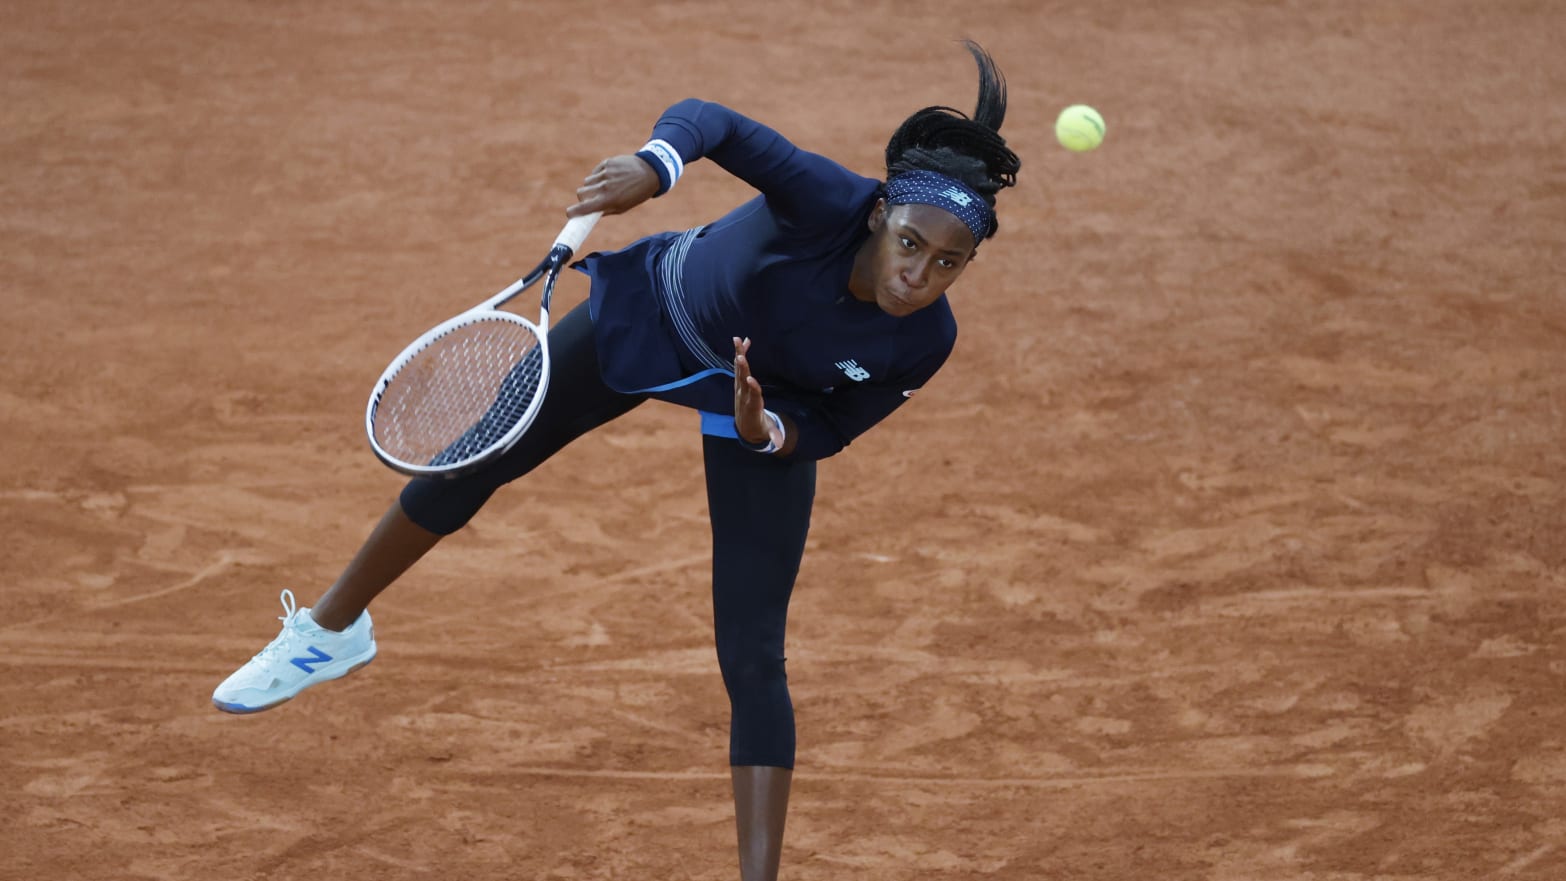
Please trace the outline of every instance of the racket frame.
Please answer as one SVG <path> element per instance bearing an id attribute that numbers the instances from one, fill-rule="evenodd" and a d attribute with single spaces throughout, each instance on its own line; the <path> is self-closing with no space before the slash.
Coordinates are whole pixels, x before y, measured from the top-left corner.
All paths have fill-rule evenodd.
<path id="1" fill-rule="evenodd" d="M 601 212 L 571 219 L 558 235 L 547 256 L 530 272 L 482 303 L 431 328 L 404 348 L 389 364 L 375 384 L 366 407 L 365 420 L 366 435 L 377 458 L 394 470 L 413 477 L 436 477 L 453 478 L 467 474 L 503 455 L 513 447 L 535 420 L 547 392 L 551 371 L 548 337 L 551 300 L 560 272 L 579 248 L 600 217 Z M 521 418 L 498 440 L 477 454 L 447 465 L 435 466 L 404 461 L 382 447 L 375 435 L 375 418 L 386 389 L 403 368 L 432 343 L 458 328 L 482 321 L 494 320 L 516 323 L 530 330 L 537 339 L 542 362 L 538 386 Z M 542 277 L 545 281 L 540 300 L 540 315 L 537 324 L 522 316 L 499 308 L 537 283 Z"/>

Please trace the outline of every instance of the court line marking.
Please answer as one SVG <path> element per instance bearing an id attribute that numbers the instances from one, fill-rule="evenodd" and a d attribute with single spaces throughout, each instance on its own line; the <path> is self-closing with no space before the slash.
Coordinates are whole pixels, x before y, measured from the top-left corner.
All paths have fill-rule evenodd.
<path id="1" fill-rule="evenodd" d="M 90 667 L 105 669 L 153 670 L 170 672 L 199 674 L 201 670 L 190 662 L 128 658 L 121 654 L 110 655 L 55 651 L 12 653 L 0 659 L 0 668 L 26 666 Z M 0 644 L 7 641 L 4 637 L 15 632 L 33 629 L 48 622 L 153 599 L 186 590 L 202 583 L 221 573 L 239 559 L 239 552 L 224 550 L 218 559 L 181 583 L 146 593 L 55 613 L 36 619 L 0 627 Z M 523 593 L 494 605 L 490 614 L 520 603 L 566 595 L 574 595 L 648 575 L 710 563 L 710 554 L 685 557 L 627 570 L 584 583 L 567 584 L 551 590 Z M 466 611 L 440 616 L 408 616 L 420 625 L 468 619 L 472 613 Z M 529 672 L 548 670 L 550 665 L 540 665 Z M 73 635 L 78 638 L 93 635 L 87 632 Z M 148 635 L 148 640 L 157 641 L 160 637 Z"/>
<path id="2" fill-rule="evenodd" d="M 0 660 L 0 669 L 19 667 L 45 667 L 88 668 L 104 672 L 117 671 L 137 671 L 210 676 L 213 671 L 193 659 L 185 662 L 174 660 L 144 660 L 113 656 L 74 655 L 55 653 L 10 653 Z"/>
<path id="3" fill-rule="evenodd" d="M 241 642 L 231 638 L 202 643 L 189 636 L 168 638 L 154 634 L 113 634 L 82 650 L 41 650 L 43 646 L 60 643 L 62 637 L 93 636 L 86 632 L 68 634 L 0 635 L 0 645 L 9 645 L 12 650 L 0 659 L 0 667 L 86 667 L 104 670 L 156 671 L 197 675 L 213 672 L 204 665 L 212 650 L 243 652 Z M 661 677 L 706 676 L 716 672 L 716 662 L 709 647 L 701 646 L 607 660 L 542 660 L 505 669 L 486 669 L 486 681 L 495 684 L 527 685 L 565 673 L 620 673 L 633 679 L 645 675 Z M 1052 684 L 1067 688 L 1092 688 L 1214 674 L 1229 669 L 1225 664 L 1203 664 L 1127 672 L 1121 675 L 1093 675 L 1057 669 L 1022 674 L 1001 672 L 992 674 L 960 670 L 946 674 L 952 682 L 1009 685 Z M 401 665 L 390 682 L 425 684 L 452 681 L 449 670 L 484 663 L 490 652 L 461 652 L 411 644 L 399 647 L 395 658 L 412 663 Z M 919 657 L 920 670 L 948 669 L 954 659 L 931 655 Z M 186 659 L 168 656 L 168 649 L 176 645 L 203 657 Z M 104 642 L 130 651 L 103 652 Z M 156 649 L 162 656 L 155 658 L 142 656 L 143 647 L 148 655 Z M 824 653 L 821 658 L 829 663 L 843 662 Z"/>
<path id="4" fill-rule="evenodd" d="M 642 577 L 711 563 L 711 555 L 704 553 L 625 570 L 614 574 L 579 583 L 569 583 L 560 587 L 534 591 L 519 591 L 511 597 L 492 604 L 485 613 L 485 617 L 493 620 L 499 610 L 533 601 L 546 600 L 561 596 L 574 596 Z M 403 613 L 410 621 L 422 627 L 450 622 L 471 620 L 474 614 L 470 609 L 441 615 L 424 615 L 408 612 Z"/>
<path id="5" fill-rule="evenodd" d="M 0 627 L 0 633 L 33 628 L 51 621 L 124 606 L 183 591 L 196 586 L 223 572 L 239 560 L 240 554 L 232 549 L 219 552 L 217 559 L 184 581 L 177 584 L 141 594 L 104 601 L 87 603 L 72 609 L 57 612 L 37 618 Z"/>
<path id="6" fill-rule="evenodd" d="M 1547 843 L 1514 860 L 1499 870 L 1499 874 L 1505 875 L 1516 874 L 1539 860 L 1555 849 L 1555 844 Z"/>
<path id="7" fill-rule="evenodd" d="M 1056 777 L 981 778 L 973 777 L 943 777 L 912 775 L 882 775 L 850 771 L 840 772 L 828 766 L 811 765 L 805 772 L 796 774 L 796 782 L 807 779 L 811 785 L 842 782 L 857 783 L 999 789 L 1019 788 L 1042 789 L 1067 788 L 1086 785 L 1201 780 L 1219 780 L 1237 778 L 1298 777 L 1293 767 L 1210 770 L 1154 770 Z M 509 766 L 503 769 L 483 771 L 453 771 L 457 776 L 492 781 L 510 776 L 671 781 L 709 781 L 730 779 L 730 773 L 715 771 L 644 771 L 564 768 L 543 766 L 525 767 Z"/>

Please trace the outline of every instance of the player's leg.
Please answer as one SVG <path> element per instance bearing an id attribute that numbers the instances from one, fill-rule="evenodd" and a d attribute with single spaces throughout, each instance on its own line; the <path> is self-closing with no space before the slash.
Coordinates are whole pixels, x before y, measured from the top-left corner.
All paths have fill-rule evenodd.
<path id="1" fill-rule="evenodd" d="M 591 320 L 585 302 L 566 315 L 550 333 L 552 364 L 551 387 L 534 425 L 504 457 L 480 471 L 454 479 L 422 478 L 410 481 L 315 608 L 294 608 L 291 592 L 286 592 L 284 628 L 275 641 L 221 684 L 213 695 L 214 704 L 229 712 L 257 712 L 287 700 L 305 688 L 349 673 L 373 659 L 376 649 L 367 605 L 443 538 L 464 526 L 499 487 L 529 472 L 578 436 L 629 411 L 646 398 L 619 394 L 603 384 L 600 376 Z"/>
<path id="2" fill-rule="evenodd" d="M 405 514 L 400 499 L 391 505 L 336 581 L 309 612 L 315 623 L 328 630 L 344 631 L 362 616 L 370 602 L 437 544 L 444 536 L 418 525 Z"/>
<path id="3" fill-rule="evenodd" d="M 785 671 L 784 641 L 789 600 L 804 548 L 814 496 L 816 467 L 814 461 L 791 461 L 747 451 L 728 438 L 705 437 L 704 445 L 709 511 L 713 533 L 713 592 L 717 655 L 731 704 L 730 757 L 742 878 L 746 881 L 770 881 L 777 876 L 795 753 L 794 714 Z"/>
<path id="4" fill-rule="evenodd" d="M 731 779 L 734 799 L 741 881 L 774 881 L 778 876 L 791 783 L 792 769 L 762 765 L 731 766 Z"/>
<path id="5" fill-rule="evenodd" d="M 626 413 L 646 398 L 617 393 L 602 382 L 588 307 L 585 301 L 567 314 L 549 334 L 552 362 L 551 386 L 533 426 L 504 457 L 477 472 L 457 478 L 417 478 L 410 481 L 358 553 L 312 611 L 315 622 L 335 630 L 350 625 L 377 595 L 444 537 L 462 529 L 500 487 L 529 473 L 577 437 Z"/>

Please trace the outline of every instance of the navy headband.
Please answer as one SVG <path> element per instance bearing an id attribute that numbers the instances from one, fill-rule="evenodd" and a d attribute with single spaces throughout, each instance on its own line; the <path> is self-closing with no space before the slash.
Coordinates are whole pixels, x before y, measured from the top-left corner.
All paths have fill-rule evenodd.
<path id="1" fill-rule="evenodd" d="M 905 204 L 923 204 L 938 207 L 958 217 L 971 231 L 976 246 L 994 231 L 996 222 L 994 212 L 981 195 L 957 179 L 933 171 L 915 170 L 896 175 L 885 184 L 886 201 L 889 206 Z"/>

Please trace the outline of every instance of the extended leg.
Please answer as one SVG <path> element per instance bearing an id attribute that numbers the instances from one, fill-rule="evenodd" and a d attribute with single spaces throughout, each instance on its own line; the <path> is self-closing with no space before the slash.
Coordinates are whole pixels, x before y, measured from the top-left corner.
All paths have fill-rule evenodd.
<path id="1" fill-rule="evenodd" d="M 330 630 L 341 631 L 353 624 L 374 598 L 438 543 L 443 536 L 419 526 L 406 516 L 399 501 L 393 503 L 336 581 L 311 610 L 311 616 L 317 624 Z"/>
<path id="2" fill-rule="evenodd" d="M 600 376 L 588 310 L 585 302 L 566 316 L 549 336 L 554 356 L 552 386 L 533 428 L 500 460 L 478 472 L 455 479 L 417 478 L 408 483 L 331 587 L 308 614 L 295 604 L 292 591 L 283 591 L 284 627 L 277 638 L 216 688 L 212 700 L 219 709 L 236 713 L 261 712 L 288 700 L 306 688 L 352 673 L 375 658 L 376 647 L 367 606 L 445 536 L 463 527 L 500 486 L 527 473 L 578 436 L 625 413 L 645 398 L 617 393 L 605 385 Z"/>
<path id="3" fill-rule="evenodd" d="M 500 487 L 530 472 L 575 438 L 631 410 L 645 398 L 620 394 L 602 384 L 588 307 L 584 302 L 566 315 L 549 335 L 553 360 L 551 387 L 533 427 L 497 462 L 475 473 L 454 479 L 424 478 L 412 479 L 329 590 L 310 611 L 315 623 L 332 630 L 342 630 L 352 625 L 372 600 L 446 536 L 463 527 Z"/>

